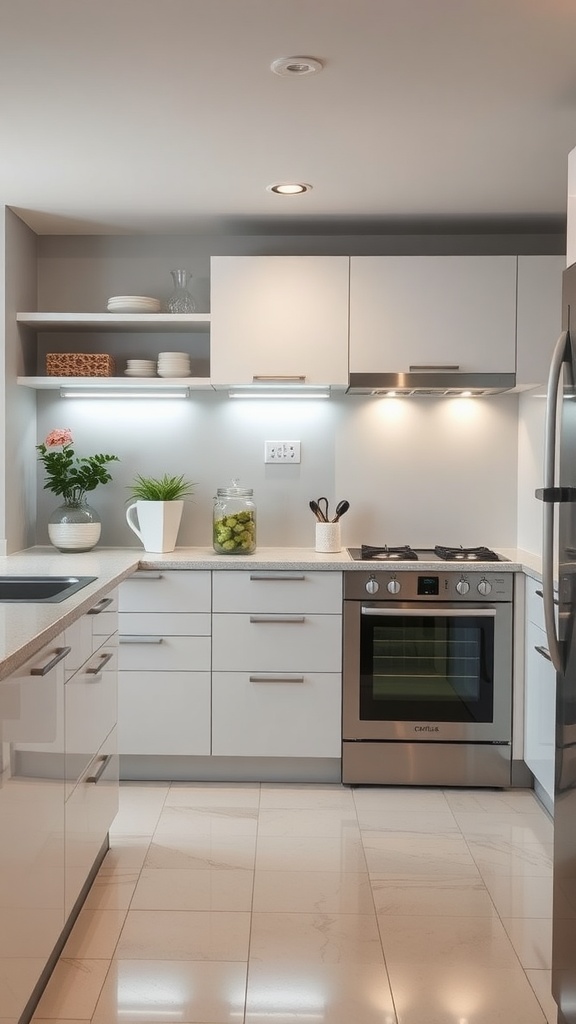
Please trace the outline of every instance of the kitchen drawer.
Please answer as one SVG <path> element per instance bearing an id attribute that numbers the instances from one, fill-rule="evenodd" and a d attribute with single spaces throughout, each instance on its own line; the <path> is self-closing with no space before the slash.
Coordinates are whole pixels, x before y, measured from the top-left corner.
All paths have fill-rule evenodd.
<path id="1" fill-rule="evenodd" d="M 92 637 L 93 641 L 92 646 L 94 651 L 118 631 L 118 592 L 116 588 L 111 594 L 105 596 L 90 609 L 87 614 L 92 623 Z"/>
<path id="2" fill-rule="evenodd" d="M 116 724 L 117 718 L 117 648 L 115 644 L 104 646 L 94 653 L 81 669 L 66 681 L 65 688 L 65 770 L 67 793 L 75 786 L 98 750 Z"/>
<path id="3" fill-rule="evenodd" d="M 120 672 L 119 678 L 119 751 L 121 755 L 210 755 L 211 681 L 210 672 L 141 672 Z"/>
<path id="4" fill-rule="evenodd" d="M 529 620 L 526 631 L 524 712 L 524 760 L 552 802 L 554 798 L 555 741 L 556 715 L 556 672 L 549 658 L 547 637 L 545 631 Z"/>
<path id="5" fill-rule="evenodd" d="M 123 633 L 119 638 L 119 667 L 121 671 L 209 671 L 211 666 L 211 643 L 209 637 L 172 636 L 160 633 L 146 635 L 140 634 L 127 635 Z"/>
<path id="6" fill-rule="evenodd" d="M 121 583 L 119 590 L 119 612 L 209 612 L 211 608 L 211 573 L 206 571 L 182 570 L 180 571 L 162 571 L 138 572 Z"/>
<path id="7" fill-rule="evenodd" d="M 341 676 L 337 673 L 308 673 L 272 676 L 268 673 L 218 672 L 213 674 L 212 692 L 212 754 L 221 756 L 304 757 L 341 757 Z"/>
<path id="8" fill-rule="evenodd" d="M 213 671 L 245 671 L 249 672 L 276 671 L 339 672 L 341 668 L 341 635 L 342 621 L 339 615 L 292 614 L 286 613 L 265 613 L 245 614 L 217 614 L 213 616 Z"/>
<path id="9" fill-rule="evenodd" d="M 65 810 L 65 910 L 66 918 L 70 914 L 86 881 L 118 811 L 119 793 L 119 765 L 116 728 L 108 736 L 100 749 L 87 766 L 82 776 L 66 801 Z"/>
<path id="10" fill-rule="evenodd" d="M 135 635 L 157 634 L 175 636 L 210 636 L 211 630 L 211 613 L 177 613 L 137 612 L 131 613 L 121 612 L 119 618 L 119 631 L 121 635 L 129 634 Z"/>
<path id="11" fill-rule="evenodd" d="M 342 609 L 342 572 L 302 571 L 214 571 L 213 576 L 213 612 L 311 612 L 341 614 Z"/>
<path id="12" fill-rule="evenodd" d="M 545 630 L 544 610 L 543 601 L 543 587 L 542 583 L 526 576 L 525 582 L 526 622 L 531 622 L 539 628 Z M 555 607 L 557 610 L 557 598 L 555 592 Z"/>

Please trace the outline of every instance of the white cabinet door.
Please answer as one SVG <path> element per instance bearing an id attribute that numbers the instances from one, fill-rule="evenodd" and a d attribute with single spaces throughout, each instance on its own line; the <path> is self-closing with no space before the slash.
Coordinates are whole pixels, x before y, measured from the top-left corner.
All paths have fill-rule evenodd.
<path id="1" fill-rule="evenodd" d="M 216 614 L 213 618 L 213 671 L 269 672 L 339 672 L 341 668 L 341 617 L 337 615 L 327 615 L 279 613 L 254 613 L 250 614 Z"/>
<path id="2" fill-rule="evenodd" d="M 178 613 L 191 612 L 209 612 L 211 607 L 211 575 L 210 571 L 172 570 L 138 572 L 124 581 L 119 588 L 119 612 L 174 612 Z"/>
<path id="3" fill-rule="evenodd" d="M 409 372 L 411 368 L 430 367 L 458 367 L 461 372 L 515 373 L 516 301 L 516 256 L 359 256 L 350 259 L 350 373 Z"/>
<path id="4" fill-rule="evenodd" d="M 546 633 L 537 625 L 528 619 L 526 629 L 525 674 L 525 713 L 524 760 L 531 771 L 550 799 L 554 801 L 555 733 L 556 695 L 556 673 L 548 655 Z"/>
<path id="5" fill-rule="evenodd" d="M 119 750 L 121 755 L 210 755 L 211 682 L 210 672 L 160 671 L 120 672 L 119 685 Z"/>
<path id="6" fill-rule="evenodd" d="M 550 362 L 554 345 L 561 331 L 562 323 L 562 274 L 565 268 L 565 256 L 518 256 L 517 356 L 517 385 L 525 387 L 542 385 L 547 382 Z"/>
<path id="7" fill-rule="evenodd" d="M 264 673 L 216 672 L 213 676 L 213 755 L 267 757 L 322 757 L 339 758 L 341 754 L 341 676 L 337 673 Z"/>
<path id="8" fill-rule="evenodd" d="M 98 649 L 82 667 L 65 684 L 66 744 L 66 778 L 68 795 L 77 783 L 117 722 L 117 689 L 118 651 L 115 636 L 109 643 Z"/>
<path id="9" fill-rule="evenodd" d="M 301 613 L 314 612 L 326 614 L 342 614 L 342 573 L 326 571 L 224 571 L 214 571 L 213 590 L 213 612 L 250 612 Z"/>
<path id="10" fill-rule="evenodd" d="M 331 384 L 345 386 L 348 382 L 348 312 L 349 260 L 348 256 L 241 256 L 237 257 L 213 257 L 211 261 L 211 381 L 213 385 L 252 384 L 256 378 L 295 378 L 306 384 Z"/>

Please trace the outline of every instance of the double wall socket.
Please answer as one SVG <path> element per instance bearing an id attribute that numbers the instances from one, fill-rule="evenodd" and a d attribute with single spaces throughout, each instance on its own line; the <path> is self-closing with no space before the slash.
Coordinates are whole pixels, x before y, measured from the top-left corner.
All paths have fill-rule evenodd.
<path id="1" fill-rule="evenodd" d="M 293 464 L 300 463 L 300 441 L 265 441 L 265 463 L 274 463 Z"/>

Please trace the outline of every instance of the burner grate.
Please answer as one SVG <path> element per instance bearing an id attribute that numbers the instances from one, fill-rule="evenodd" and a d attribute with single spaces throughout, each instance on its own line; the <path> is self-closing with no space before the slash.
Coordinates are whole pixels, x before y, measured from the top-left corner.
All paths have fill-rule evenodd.
<path id="1" fill-rule="evenodd" d="M 362 545 L 360 551 L 362 560 L 402 561 L 418 561 L 418 554 L 409 546 L 391 547 L 386 546 L 382 547 L 375 547 L 367 545 Z"/>
<path id="2" fill-rule="evenodd" d="M 482 546 L 473 548 L 453 547 L 447 547 L 438 545 L 433 549 L 440 559 L 447 561 L 465 561 L 469 562 L 480 561 L 499 561 L 498 555 L 492 550 Z"/>

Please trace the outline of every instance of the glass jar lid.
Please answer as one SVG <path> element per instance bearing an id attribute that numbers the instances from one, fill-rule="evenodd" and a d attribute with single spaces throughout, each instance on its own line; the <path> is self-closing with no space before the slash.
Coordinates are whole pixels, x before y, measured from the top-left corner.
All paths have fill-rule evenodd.
<path id="1" fill-rule="evenodd" d="M 217 497 L 238 497 L 236 498 L 244 497 L 248 498 L 253 496 L 253 488 L 243 488 L 238 485 L 238 480 L 234 479 L 232 482 L 232 486 L 223 488 L 217 488 Z"/>

